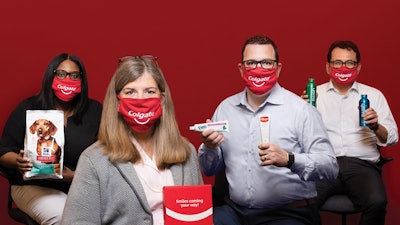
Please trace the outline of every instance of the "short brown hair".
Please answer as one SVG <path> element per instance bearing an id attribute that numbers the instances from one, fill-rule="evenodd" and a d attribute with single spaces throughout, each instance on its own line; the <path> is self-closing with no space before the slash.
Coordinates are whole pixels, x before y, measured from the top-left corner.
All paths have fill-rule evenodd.
<path id="1" fill-rule="evenodd" d="M 242 48 L 242 49 L 241 59 L 243 60 L 244 54 L 245 49 L 247 45 L 251 44 L 255 44 L 264 45 L 270 44 L 273 46 L 275 54 L 275 59 L 278 63 L 279 61 L 279 57 L 278 50 L 276 45 L 272 39 L 264 35 L 256 35 L 258 36 L 249 37 L 251 38 L 247 39 Z"/>

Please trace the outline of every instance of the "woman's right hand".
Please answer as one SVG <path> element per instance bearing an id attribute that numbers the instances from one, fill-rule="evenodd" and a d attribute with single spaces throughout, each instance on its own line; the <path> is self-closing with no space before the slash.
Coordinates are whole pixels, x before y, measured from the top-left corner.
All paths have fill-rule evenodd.
<path id="1" fill-rule="evenodd" d="M 32 165 L 30 162 L 29 158 L 24 157 L 24 150 L 20 150 L 19 154 L 18 155 L 16 160 L 17 162 L 17 167 L 19 171 L 23 174 L 26 172 L 31 171 Z"/>

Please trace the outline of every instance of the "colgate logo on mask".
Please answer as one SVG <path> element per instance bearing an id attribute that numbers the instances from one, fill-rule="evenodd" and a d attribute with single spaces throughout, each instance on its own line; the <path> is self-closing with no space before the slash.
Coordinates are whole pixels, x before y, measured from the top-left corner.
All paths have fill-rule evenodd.
<path id="1" fill-rule="evenodd" d="M 149 122 L 151 118 L 152 117 L 156 114 L 154 112 L 150 112 L 146 113 L 137 112 L 130 110 L 128 113 L 128 115 L 134 119 L 138 124 L 145 124 Z M 142 122 L 138 120 L 142 120 L 144 119 L 146 120 Z"/>
<path id="2" fill-rule="evenodd" d="M 349 85 L 353 83 L 356 79 L 358 74 L 357 67 L 351 68 L 347 68 L 344 66 L 340 68 L 332 68 L 330 72 L 330 76 L 333 81 L 340 85 Z"/>
<path id="3" fill-rule="evenodd" d="M 249 81 L 252 81 L 254 86 L 259 87 L 263 86 L 265 83 L 265 82 L 269 81 L 270 77 L 262 77 L 262 78 L 250 76 L 248 78 Z M 259 83 L 262 82 L 261 84 L 256 84 Z"/>
<path id="4" fill-rule="evenodd" d="M 277 81 L 277 75 L 276 73 L 277 69 L 275 68 L 269 69 L 265 69 L 261 67 L 258 67 L 254 69 L 249 71 L 242 68 L 241 71 L 243 72 L 242 77 L 245 83 L 247 88 L 253 93 L 257 95 L 262 95 L 268 92 L 273 88 Z"/>
<path id="5" fill-rule="evenodd" d="M 64 86 L 60 84 L 59 85 L 58 83 L 57 88 L 59 88 L 63 94 L 68 95 L 70 94 L 78 88 L 74 87 L 70 87 Z"/>
<path id="6" fill-rule="evenodd" d="M 345 81 L 352 76 L 352 73 L 343 74 L 341 73 L 335 73 L 335 76 L 339 79 L 343 81 Z"/>

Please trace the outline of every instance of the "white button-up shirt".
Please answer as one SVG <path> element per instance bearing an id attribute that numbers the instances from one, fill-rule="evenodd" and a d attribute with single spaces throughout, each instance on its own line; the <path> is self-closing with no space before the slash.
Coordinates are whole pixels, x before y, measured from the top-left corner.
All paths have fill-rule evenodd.
<path id="1" fill-rule="evenodd" d="M 332 82 L 328 82 L 321 85 L 317 86 L 317 91 L 318 95 L 316 108 L 320 111 L 328 133 L 329 137 L 334 149 L 336 156 L 342 156 L 355 157 L 373 162 L 378 162 L 380 155 L 376 145 L 386 146 L 393 145 L 398 142 L 398 130 L 397 126 L 386 99 L 382 93 L 378 89 L 359 83 L 355 82 L 352 87 L 346 95 L 341 95 L 333 86 Z M 374 109 L 378 115 L 378 122 L 388 130 L 388 137 L 386 143 L 380 143 L 374 132 L 367 127 L 363 127 L 359 126 L 359 111 L 358 107 L 361 94 L 366 94 L 370 102 L 370 107 Z"/>

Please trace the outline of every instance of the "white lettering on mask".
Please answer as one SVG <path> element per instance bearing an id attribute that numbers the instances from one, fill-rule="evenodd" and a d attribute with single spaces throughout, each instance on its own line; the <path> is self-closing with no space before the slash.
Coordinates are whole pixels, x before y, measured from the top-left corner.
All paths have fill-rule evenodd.
<path id="1" fill-rule="evenodd" d="M 253 85 L 256 87 L 260 87 L 264 85 L 266 81 L 269 81 L 270 77 L 263 77 L 261 78 L 257 77 L 249 76 L 248 78 L 251 82 L 252 80 Z M 260 84 L 256 84 L 260 82 L 261 82 L 263 83 Z"/>
<path id="2" fill-rule="evenodd" d="M 58 86 L 57 84 L 57 88 L 59 88 L 63 94 L 68 95 L 72 93 L 72 92 L 76 90 L 76 88 L 74 87 L 70 87 L 64 86 L 59 84 Z"/>
<path id="3" fill-rule="evenodd" d="M 128 115 L 132 117 L 133 117 L 134 120 L 139 124 L 145 124 L 149 122 L 150 121 L 150 117 L 154 116 L 155 113 L 154 112 L 150 112 L 146 113 L 136 112 L 131 110 L 131 111 L 128 112 Z M 137 119 L 141 119 L 140 120 L 146 119 L 146 118 L 148 119 L 142 122 Z"/>
<path id="4" fill-rule="evenodd" d="M 345 81 L 352 76 L 352 73 L 347 74 L 335 73 L 335 76 L 339 78 L 339 80 L 344 81 Z"/>

